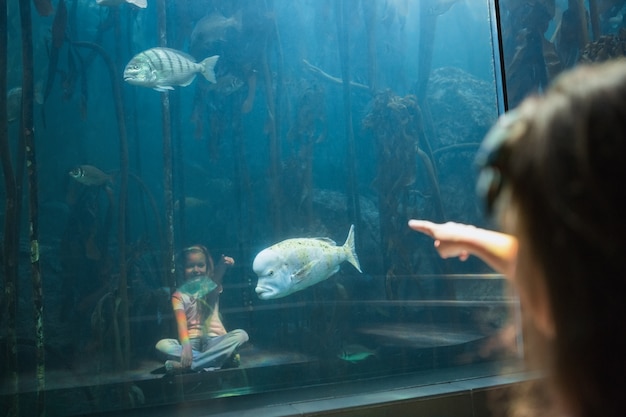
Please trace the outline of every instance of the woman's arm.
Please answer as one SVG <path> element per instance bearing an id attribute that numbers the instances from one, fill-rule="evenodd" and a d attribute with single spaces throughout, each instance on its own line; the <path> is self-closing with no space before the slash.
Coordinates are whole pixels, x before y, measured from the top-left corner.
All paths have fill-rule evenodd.
<path id="1" fill-rule="evenodd" d="M 410 220 L 408 224 L 412 229 L 425 234 L 435 239 L 434 245 L 442 258 L 457 257 L 464 262 L 470 255 L 477 256 L 496 271 L 510 278 L 514 273 L 518 246 L 517 239 L 511 235 L 475 227 L 475 226 L 451 222 L 440 224 L 422 220 Z"/>

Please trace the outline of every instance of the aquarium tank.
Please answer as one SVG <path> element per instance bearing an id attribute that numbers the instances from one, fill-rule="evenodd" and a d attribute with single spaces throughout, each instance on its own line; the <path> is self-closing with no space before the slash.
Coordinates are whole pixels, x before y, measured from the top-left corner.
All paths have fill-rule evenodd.
<path id="1" fill-rule="evenodd" d="M 407 228 L 409 218 L 462 222 L 493 228 L 474 189 L 478 173 L 474 157 L 486 132 L 502 112 L 542 89 L 564 68 L 623 55 L 626 50 L 625 0 L 0 0 L 0 74 L 1 228 L 0 403 L 8 415 L 169 415 L 190 415 L 195 405 L 212 412 L 237 410 L 246 400 L 287 411 L 275 415 L 324 415 L 301 405 L 332 397 L 330 409 L 356 406 L 362 393 L 411 392 L 520 373 L 524 351 L 518 299 L 504 279 L 478 260 L 442 260 L 430 239 Z"/>

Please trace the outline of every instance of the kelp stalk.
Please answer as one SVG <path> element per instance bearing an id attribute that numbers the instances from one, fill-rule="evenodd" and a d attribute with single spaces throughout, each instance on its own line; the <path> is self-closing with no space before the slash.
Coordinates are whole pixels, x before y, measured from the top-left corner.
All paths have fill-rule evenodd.
<path id="1" fill-rule="evenodd" d="M 278 124 L 276 118 L 276 106 L 272 83 L 272 76 L 268 60 L 267 52 L 268 46 L 266 46 L 262 58 L 262 64 L 266 97 L 269 137 L 270 177 L 270 186 L 272 222 L 272 227 L 273 231 L 277 237 L 283 235 L 283 220 L 282 211 L 283 201 L 280 182 L 280 168 L 281 164 L 280 157 L 281 153 L 278 135 Z"/>
<path id="2" fill-rule="evenodd" d="M 32 277 L 34 319 L 36 351 L 36 414 L 42 417 L 45 413 L 45 360 L 44 339 L 43 292 L 39 258 L 38 201 L 38 184 L 34 129 L 34 106 L 33 102 L 34 92 L 34 67 L 31 12 L 30 1 L 20 1 L 20 12 L 22 43 L 22 109 L 20 131 L 25 149 L 26 165 L 29 184 L 29 225 L 30 257 Z"/>
<path id="3" fill-rule="evenodd" d="M 175 267 L 174 256 L 174 230 L 173 213 L 174 213 L 172 169 L 172 139 L 170 105 L 169 95 L 168 91 L 161 93 L 162 124 L 163 158 L 164 192 L 165 203 L 166 225 L 165 240 L 166 250 L 165 257 L 166 271 L 168 272 L 170 287 L 174 287 L 174 271 Z M 158 20 L 159 42 L 161 47 L 167 47 L 166 16 L 166 7 L 165 0 L 159 0 L 157 4 L 158 10 Z"/>
<path id="4" fill-rule="evenodd" d="M 8 135 L 7 104 L 7 52 L 8 38 L 6 30 L 0 30 L 0 156 L 2 165 L 6 196 L 5 207 L 4 236 L 2 250 L 2 259 L 4 282 L 4 294 L 0 298 L 0 303 L 3 307 L 3 314 L 7 319 L 7 373 L 10 388 L 9 392 L 13 394 L 5 412 L 7 416 L 19 416 L 19 375 L 17 371 L 17 348 L 16 325 L 17 307 L 16 286 L 18 274 L 19 224 L 17 220 L 17 206 L 18 195 L 15 176 L 13 170 Z M 0 27 L 7 28 L 7 0 L 0 0 Z"/>
<path id="5" fill-rule="evenodd" d="M 319 78 L 323 80 L 328 81 L 335 84 L 343 85 L 343 80 L 339 78 L 333 76 L 324 71 L 320 68 L 310 63 L 304 58 L 302 61 L 306 69 L 307 69 Z M 357 89 L 366 91 L 371 92 L 372 90 L 369 86 L 359 83 L 353 81 L 349 81 L 351 86 Z"/>
<path id="6" fill-rule="evenodd" d="M 77 41 L 71 43 L 75 46 L 88 48 L 98 53 L 105 62 L 108 70 L 111 83 L 120 143 L 120 179 L 118 217 L 118 239 L 119 261 L 119 283 L 118 288 L 121 305 L 120 310 L 122 317 L 122 326 L 124 345 L 122 363 L 116 364 L 128 370 L 130 363 L 130 333 L 129 318 L 128 285 L 126 258 L 126 211 L 128 192 L 129 164 L 128 149 L 128 143 L 123 104 L 120 82 L 117 75 L 115 63 L 101 46 L 90 42 Z"/>
<path id="7" fill-rule="evenodd" d="M 580 36 L 578 37 L 579 43 L 578 47 L 581 52 L 589 41 L 589 36 L 586 17 L 587 15 L 587 11 L 584 0 L 575 0 L 576 15 L 578 18 L 579 29 L 580 31 Z"/>
<path id="8" fill-rule="evenodd" d="M 356 173 L 356 150 L 353 125 L 350 74 L 350 67 L 348 25 L 345 19 L 347 6 L 352 3 L 341 0 L 335 1 L 335 17 L 337 28 L 339 51 L 343 84 L 343 96 L 345 125 L 348 148 L 347 162 L 348 170 L 348 207 L 350 211 L 349 215 L 353 224 L 360 225 L 360 206 L 357 188 Z M 360 235 L 356 234 L 358 240 Z"/>
<path id="9" fill-rule="evenodd" d="M 601 26 L 597 0 L 589 0 L 589 8 L 593 40 L 596 41 L 599 39 L 601 31 Z"/>
<path id="10" fill-rule="evenodd" d="M 376 28 L 378 24 L 377 13 L 377 3 L 373 0 L 362 0 L 362 5 L 365 27 L 366 27 L 368 50 L 368 73 L 369 85 L 371 93 L 375 93 L 377 90 L 377 78 L 378 70 L 376 48 Z"/>
<path id="11" fill-rule="evenodd" d="M 402 98 L 394 95 L 389 89 L 376 95 L 372 103 L 370 111 L 363 120 L 364 127 L 372 131 L 375 137 L 377 169 L 374 185 L 377 190 L 381 243 L 381 253 L 385 275 L 385 285 L 388 299 L 396 299 L 398 294 L 399 277 L 414 275 L 416 269 L 411 255 L 415 252 L 412 236 L 406 226 L 406 219 L 416 216 L 417 207 L 410 203 L 409 198 L 417 177 L 416 157 L 420 156 L 419 143 L 423 136 L 421 113 L 415 96 L 411 95 Z M 430 176 L 432 170 L 427 170 Z"/>
<path id="12" fill-rule="evenodd" d="M 429 12 L 431 2 L 423 0 L 420 4 L 420 22 L 419 26 L 420 30 L 418 56 L 420 57 L 418 69 L 417 96 L 421 107 L 423 108 L 429 78 L 431 73 L 432 61 L 437 20 L 437 16 Z"/>

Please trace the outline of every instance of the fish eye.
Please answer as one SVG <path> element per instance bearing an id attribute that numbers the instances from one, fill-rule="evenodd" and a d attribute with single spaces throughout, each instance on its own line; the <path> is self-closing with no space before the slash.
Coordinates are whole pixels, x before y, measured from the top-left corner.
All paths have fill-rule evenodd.
<path id="1" fill-rule="evenodd" d="M 273 276 L 274 272 L 272 269 L 270 272 L 269 270 L 269 276 Z"/>

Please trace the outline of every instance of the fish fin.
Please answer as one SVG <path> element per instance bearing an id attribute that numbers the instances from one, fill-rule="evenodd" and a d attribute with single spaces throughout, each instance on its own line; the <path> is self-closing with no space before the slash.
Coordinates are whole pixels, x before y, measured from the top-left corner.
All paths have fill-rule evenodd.
<path id="1" fill-rule="evenodd" d="M 238 31 L 241 31 L 242 27 L 242 9 L 240 9 L 233 15 L 230 17 L 235 20 L 234 21 L 233 27 Z"/>
<path id="2" fill-rule="evenodd" d="M 316 238 L 311 238 L 313 239 L 321 241 L 327 243 L 331 245 L 336 246 L 336 242 L 333 240 L 327 237 L 314 237 Z"/>
<path id="3" fill-rule="evenodd" d="M 195 78 L 195 73 L 194 76 L 190 78 L 187 82 L 179 84 L 180 86 L 184 87 L 189 85 L 193 82 Z"/>
<path id="4" fill-rule="evenodd" d="M 140 8 L 147 8 L 147 0 L 126 0 L 127 3 L 132 4 Z"/>
<path id="5" fill-rule="evenodd" d="M 300 269 L 292 274 L 291 276 L 291 280 L 294 281 L 300 281 L 307 277 L 312 269 L 317 263 L 319 261 L 311 261 L 305 265 Z"/>
<path id="6" fill-rule="evenodd" d="M 207 58 L 200 62 L 201 68 L 201 72 L 208 81 L 212 83 L 217 83 L 216 78 L 214 68 L 219 58 L 219 55 L 215 55 Z"/>
<path id="7" fill-rule="evenodd" d="M 343 246 L 346 253 L 346 260 L 351 264 L 361 273 L 362 272 L 356 251 L 355 245 L 354 230 L 354 225 L 351 225 L 346 241 Z"/>
<path id="8" fill-rule="evenodd" d="M 153 88 L 155 90 L 160 92 L 164 92 L 169 90 L 173 90 L 175 89 L 171 86 L 164 85 L 166 86 L 157 86 Z"/>

